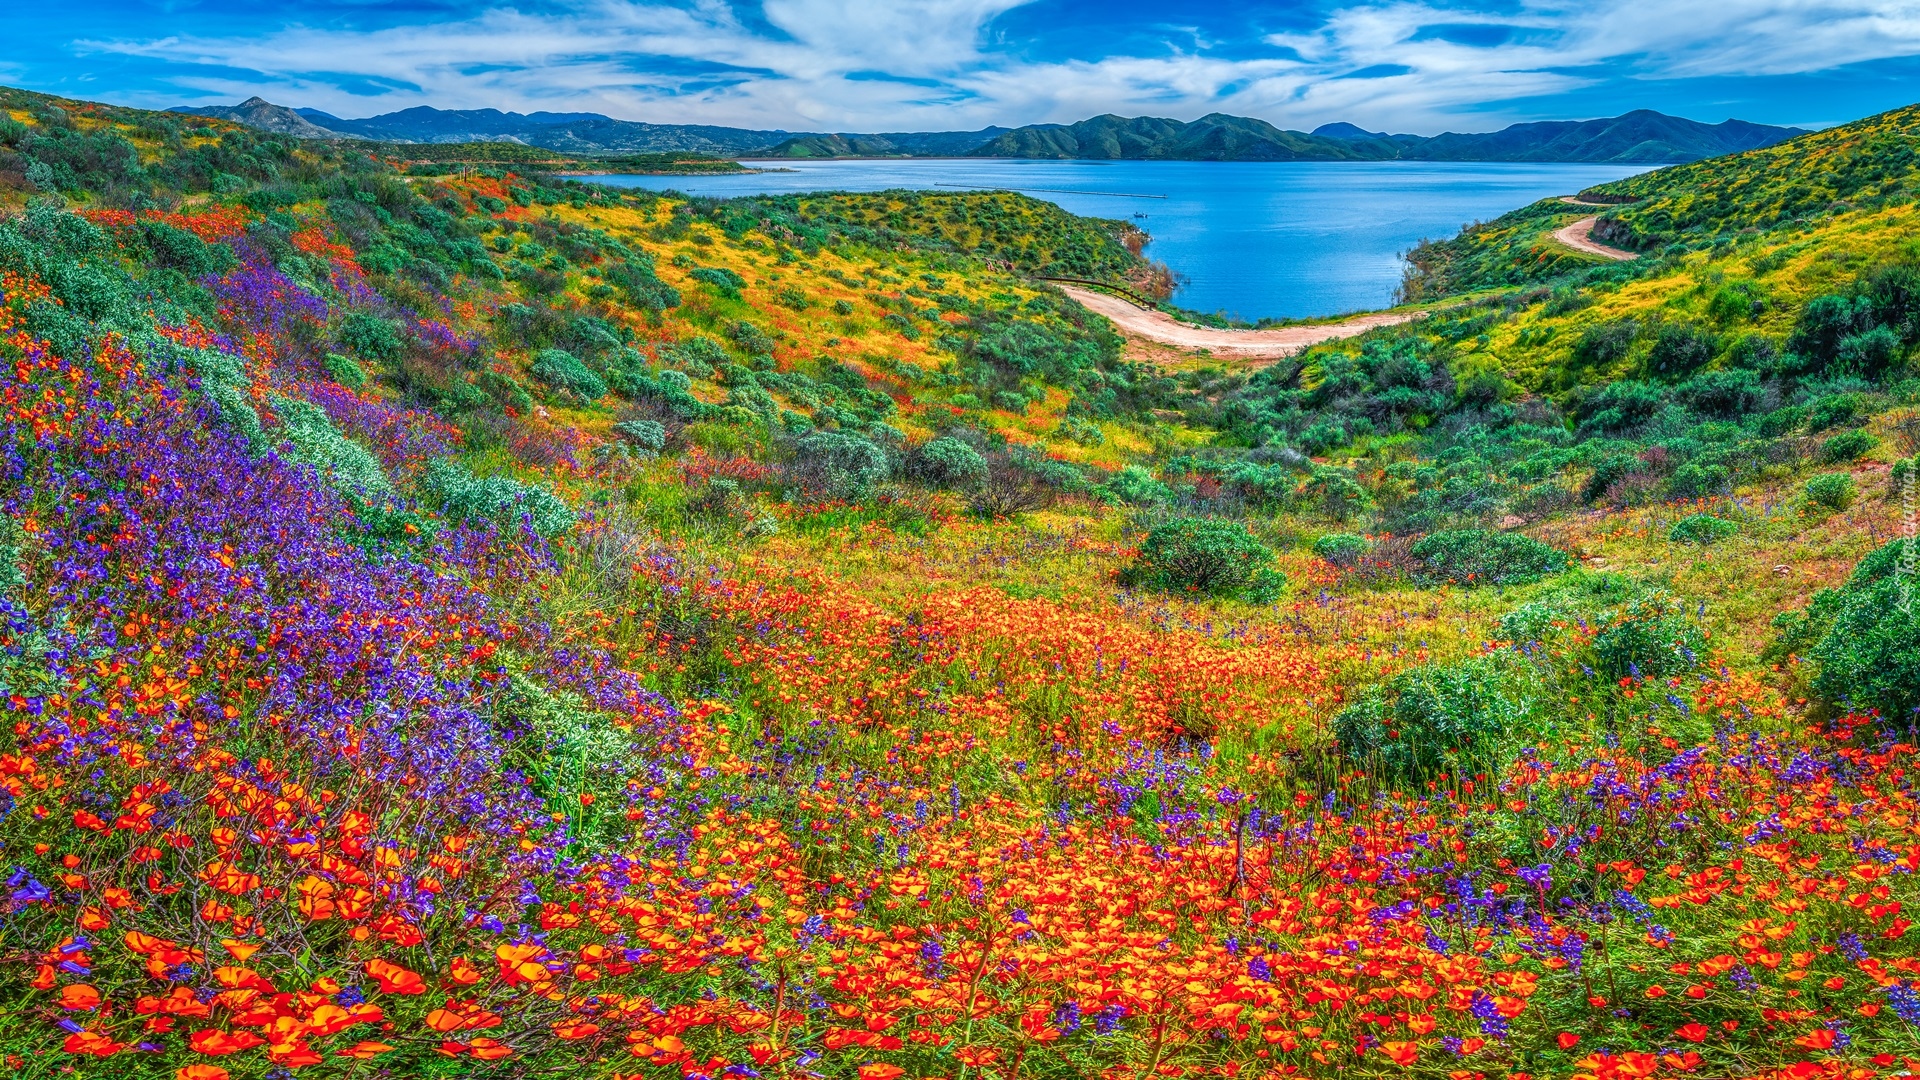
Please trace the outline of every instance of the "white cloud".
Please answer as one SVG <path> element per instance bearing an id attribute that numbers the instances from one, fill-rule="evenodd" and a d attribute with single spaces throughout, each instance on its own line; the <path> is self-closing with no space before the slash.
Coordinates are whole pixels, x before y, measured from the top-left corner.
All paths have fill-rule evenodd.
<path id="1" fill-rule="evenodd" d="M 1920 0 L 1528 0 L 1473 10 L 1411 0 L 1356 4 L 1333 12 L 1317 30 L 1268 35 L 1265 55 L 1219 56 L 1220 26 L 1172 28 L 1157 55 L 1047 61 L 1021 58 L 992 38 L 992 21 L 1031 0 L 763 0 L 759 21 L 745 21 L 726 0 L 582 0 L 557 15 L 495 9 L 455 22 L 355 31 L 294 25 L 260 37 L 191 37 L 86 43 L 87 48 L 194 66 L 176 82 L 208 102 L 253 94 L 355 116 L 418 105 L 597 111 L 637 120 L 836 130 L 958 129 L 997 123 L 1069 121 L 1105 111 L 1190 118 L 1214 110 L 1259 116 L 1286 127 L 1310 127 L 1334 118 L 1416 132 L 1459 126 L 1469 113 L 1478 129 L 1525 116 L 1488 113 L 1484 104 L 1556 94 L 1607 78 L 1788 74 L 1920 52 Z M 1481 39 L 1460 27 L 1489 30 Z"/>

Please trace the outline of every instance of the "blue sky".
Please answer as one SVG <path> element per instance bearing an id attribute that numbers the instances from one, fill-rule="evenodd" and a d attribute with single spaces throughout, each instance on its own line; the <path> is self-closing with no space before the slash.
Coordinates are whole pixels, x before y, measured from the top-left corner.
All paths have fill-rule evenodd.
<path id="1" fill-rule="evenodd" d="M 82 0 L 81 4 L 5 3 L 0 18 L 0 83 L 144 107 L 233 102 L 251 95 L 354 117 L 422 106 L 601 112 L 625 119 L 812 130 L 941 130 L 1077 119 L 1104 112 L 1190 119 L 1214 111 L 1256 116 L 1293 129 L 1340 119 L 1391 131 L 1490 130 L 1514 121 L 1605 116 L 1644 107 L 1713 122 L 1729 118 L 1812 126 L 1844 121 L 1920 99 L 1920 0 L 1386 0 L 1184 3 L 1102 0 L 533 0 L 510 4 L 423 0 Z"/>

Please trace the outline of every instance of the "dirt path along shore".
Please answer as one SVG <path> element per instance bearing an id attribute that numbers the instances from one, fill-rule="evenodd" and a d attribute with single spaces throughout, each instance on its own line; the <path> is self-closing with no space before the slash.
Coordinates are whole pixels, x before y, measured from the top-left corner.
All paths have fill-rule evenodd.
<path id="1" fill-rule="evenodd" d="M 1215 354 L 1235 358 L 1276 358 L 1290 356 L 1318 342 L 1355 336 L 1370 329 L 1411 321 L 1425 313 L 1373 313 L 1334 323 L 1258 330 L 1203 327 L 1181 322 L 1160 311 L 1143 309 L 1125 300 L 1081 287 L 1061 284 L 1057 287 L 1089 310 L 1110 320 L 1123 332 L 1177 347 L 1208 350 Z"/>
<path id="2" fill-rule="evenodd" d="M 1635 253 L 1607 246 L 1592 240 L 1590 234 L 1597 221 L 1597 217 L 1587 217 L 1574 222 L 1551 234 L 1555 240 L 1574 250 L 1612 260 L 1624 261 L 1638 258 Z"/>

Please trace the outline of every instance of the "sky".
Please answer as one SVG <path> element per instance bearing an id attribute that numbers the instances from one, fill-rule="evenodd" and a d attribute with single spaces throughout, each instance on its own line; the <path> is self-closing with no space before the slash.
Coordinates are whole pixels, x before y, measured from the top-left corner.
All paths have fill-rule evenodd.
<path id="1" fill-rule="evenodd" d="M 1486 131 L 1520 121 L 1608 116 L 1643 107 L 1713 123 L 1730 118 L 1809 127 L 1839 123 L 1920 99 L 1920 0 L 1290 0 L 1286 2 L 1072 0 L 529 0 L 86 0 L 0 3 L 0 84 L 139 107 L 234 103 L 251 96 L 355 118 L 416 106 L 595 112 L 629 120 L 820 131 L 959 130 L 1077 120 L 1104 113 L 1193 119 L 1214 111 L 1254 117 L 1301 131 L 1334 120 L 1392 132 Z"/>

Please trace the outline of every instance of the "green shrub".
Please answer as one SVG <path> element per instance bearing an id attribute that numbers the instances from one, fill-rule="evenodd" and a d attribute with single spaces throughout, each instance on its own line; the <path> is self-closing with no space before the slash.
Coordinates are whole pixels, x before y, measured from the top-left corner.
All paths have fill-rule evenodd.
<path id="1" fill-rule="evenodd" d="M 1594 638 L 1593 646 L 1603 674 L 1614 680 L 1631 674 L 1662 679 L 1697 667 L 1705 646 L 1705 636 L 1697 623 L 1687 618 L 1679 603 L 1665 593 L 1656 593 L 1638 599 L 1602 618 L 1608 624 Z"/>
<path id="2" fill-rule="evenodd" d="M 1701 513 L 1690 516 L 1676 523 L 1669 531 L 1669 540 L 1676 543 L 1712 544 L 1737 534 L 1741 530 L 1737 523 L 1708 514 Z"/>
<path id="3" fill-rule="evenodd" d="M 399 358 L 403 345 L 398 329 L 390 321 L 362 312 L 352 312 L 344 319 L 339 332 L 339 342 L 346 349 L 362 358 L 382 362 L 392 362 Z"/>
<path id="4" fill-rule="evenodd" d="M 1586 329 L 1573 347 L 1573 357 L 1577 363 L 1588 366 L 1609 366 L 1626 357 L 1630 351 L 1639 331 L 1638 323 L 1630 319 L 1622 319 L 1597 324 Z"/>
<path id="5" fill-rule="evenodd" d="M 1853 461 L 1871 451 L 1877 443 L 1877 439 L 1865 430 L 1855 429 L 1834 436 L 1826 440 L 1820 448 L 1818 458 L 1821 463 L 1829 464 Z"/>
<path id="6" fill-rule="evenodd" d="M 1128 465 L 1112 476 L 1100 489 L 1111 499 L 1130 505 L 1161 505 L 1171 500 L 1174 494 L 1169 487 L 1152 476 L 1150 472 L 1138 465 Z"/>
<path id="7" fill-rule="evenodd" d="M 237 263 L 232 248 L 224 244 L 209 245 L 193 233 L 155 220 L 141 223 L 140 232 L 158 265 L 178 270 L 192 276 L 225 273 Z"/>
<path id="8" fill-rule="evenodd" d="M 507 476 L 477 477 L 463 466 L 443 457 L 431 462 L 422 477 L 421 486 L 428 493 L 438 498 L 444 512 L 451 518 L 473 522 L 493 522 L 503 524 L 526 523 L 541 537 L 556 536 L 572 527 L 577 519 L 571 508 L 548 488 L 524 483 Z"/>
<path id="9" fill-rule="evenodd" d="M 735 272 L 726 268 L 697 268 L 689 272 L 689 278 L 711 286 L 721 295 L 737 300 L 741 298 L 740 290 L 746 286 L 746 280 Z"/>
<path id="10" fill-rule="evenodd" d="M 873 487 L 886 479 L 892 470 L 886 453 L 871 441 L 861 436 L 835 431 L 818 431 L 799 440 L 794 446 L 794 457 L 789 470 L 790 475 L 809 491 L 838 499 L 860 499 L 870 494 Z"/>
<path id="11" fill-rule="evenodd" d="M 367 374 L 361 366 L 349 357 L 329 352 L 324 359 L 324 364 L 328 373 L 333 380 L 341 385 L 354 389 L 361 389 L 367 383 Z"/>
<path id="12" fill-rule="evenodd" d="M 1713 335 L 1684 324 L 1670 323 L 1662 325 L 1646 358 L 1646 369 L 1650 374 L 1666 378 L 1682 377 L 1705 365 L 1718 349 L 1718 341 Z"/>
<path id="13" fill-rule="evenodd" d="M 643 450 L 658 452 L 664 448 L 668 436 L 664 425 L 657 421 L 646 419 L 637 419 L 618 422 L 613 425 L 613 432 L 624 441 Z"/>
<path id="14" fill-rule="evenodd" d="M 841 316 L 850 316 L 854 314 L 855 310 L 854 305 L 845 299 L 835 300 L 832 306 L 835 313 Z"/>
<path id="15" fill-rule="evenodd" d="M 1811 503 L 1835 510 L 1844 510 L 1853 503 L 1856 493 L 1854 481 L 1851 475 L 1846 473 L 1824 473 L 1811 478 L 1805 484 L 1805 496 Z"/>
<path id="16" fill-rule="evenodd" d="M 1887 497 L 1890 501 L 1902 499 L 1910 488 L 1920 483 L 1920 455 L 1914 458 L 1897 461 L 1890 470 Z"/>
<path id="17" fill-rule="evenodd" d="M 1820 432 L 1852 422 L 1861 410 L 1861 402 L 1856 396 L 1849 394 L 1836 394 L 1819 399 L 1807 411 L 1807 427 L 1814 432 Z"/>
<path id="18" fill-rule="evenodd" d="M 1524 668 L 1503 657 L 1474 657 L 1449 664 L 1420 666 L 1398 674 L 1382 686 L 1369 687 L 1358 700 L 1335 713 L 1330 725 L 1342 753 L 1355 763 L 1370 766 L 1385 778 L 1412 779 L 1436 774 L 1498 772 L 1514 742 L 1531 730 L 1532 704 Z"/>
<path id="19" fill-rule="evenodd" d="M 729 324 L 727 331 L 728 335 L 741 350 L 753 356 L 770 356 L 774 350 L 776 342 L 757 326 L 744 320 L 737 320 Z"/>
<path id="20" fill-rule="evenodd" d="M 1565 570 L 1571 562 L 1565 553 L 1526 535 L 1488 530 L 1471 529 L 1436 532 L 1422 538 L 1411 547 L 1411 555 L 1423 565 L 1419 576 L 1431 581 L 1448 581 L 1463 585 L 1507 585 L 1528 583 Z"/>
<path id="21" fill-rule="evenodd" d="M 1668 481 L 1670 490 L 1674 496 L 1681 498 L 1696 498 L 1728 491 L 1731 487 L 1732 477 L 1730 470 L 1722 465 L 1714 464 L 1702 465 L 1690 461 L 1676 469 Z"/>
<path id="22" fill-rule="evenodd" d="M 1732 369 L 1699 373 L 1674 391 L 1675 399 L 1692 411 L 1704 416 L 1721 419 L 1733 419 L 1758 409 L 1765 397 L 1757 374 L 1751 370 Z"/>
<path id="23" fill-rule="evenodd" d="M 1345 470 L 1330 468 L 1317 468 L 1302 490 L 1318 512 L 1331 520 L 1345 522 L 1372 502 L 1365 489 Z"/>
<path id="24" fill-rule="evenodd" d="M 1255 603 L 1270 603 L 1285 585 L 1284 577 L 1270 568 L 1274 554 L 1238 523 L 1208 518 L 1172 520 L 1152 528 L 1143 542 L 1138 556 L 1121 572 L 1120 582 L 1129 587 L 1176 593 L 1195 593 L 1218 597 L 1238 596 Z"/>
<path id="25" fill-rule="evenodd" d="M 1816 594 L 1805 613 L 1796 616 L 1784 613 L 1773 622 L 1783 633 L 1770 654 L 1777 657 L 1789 652 L 1802 652 L 1819 666 L 1812 688 L 1825 700 L 1863 711 L 1875 708 L 1888 721 L 1903 728 L 1913 723 L 1920 705 L 1920 545 L 1902 538 L 1886 545 L 1862 559 L 1844 586 Z"/>
<path id="26" fill-rule="evenodd" d="M 1574 409 L 1582 432 L 1591 435 L 1619 435 L 1638 429 L 1653 417 L 1667 398 L 1667 389 L 1653 384 L 1623 380 L 1606 384 L 1598 390 L 1587 394 Z"/>
<path id="27" fill-rule="evenodd" d="M 916 448 L 907 460 L 907 474 L 914 479 L 936 486 L 970 488 L 984 482 L 988 473 L 987 461 L 971 446 L 956 438 L 943 437 L 930 440 Z"/>
<path id="28" fill-rule="evenodd" d="M 1767 438 L 1777 438 L 1797 430 L 1806 422 L 1808 410 L 1802 406 L 1787 406 L 1772 411 L 1761 417 L 1755 427 L 1757 434 Z"/>
<path id="29" fill-rule="evenodd" d="M 391 491 L 391 485 L 378 459 L 366 448 L 341 434 L 324 411 L 308 402 L 276 395 L 272 401 L 273 410 L 281 425 L 280 435 L 285 439 L 286 453 L 289 459 L 316 467 L 332 486 L 366 497 L 385 494 Z"/>
<path id="30" fill-rule="evenodd" d="M 554 389 L 569 391 L 590 402 L 597 400 L 608 392 L 606 383 L 572 354 L 560 349 L 546 349 L 537 354 L 530 370 L 531 374 Z"/>
<path id="31" fill-rule="evenodd" d="M 1358 565 L 1371 549 L 1371 544 L 1365 537 L 1350 533 L 1335 533 L 1322 536 L 1315 540 L 1311 549 L 1315 555 L 1334 566 L 1345 569 Z"/>

